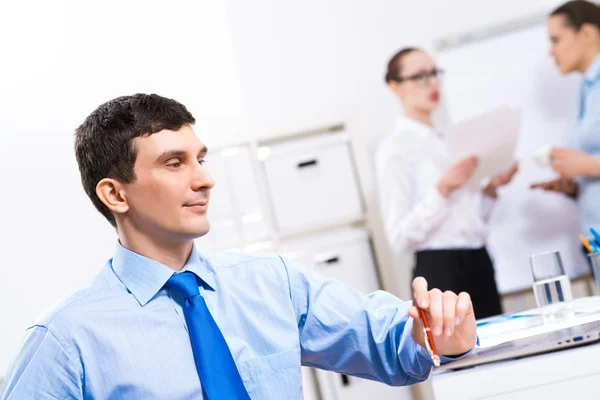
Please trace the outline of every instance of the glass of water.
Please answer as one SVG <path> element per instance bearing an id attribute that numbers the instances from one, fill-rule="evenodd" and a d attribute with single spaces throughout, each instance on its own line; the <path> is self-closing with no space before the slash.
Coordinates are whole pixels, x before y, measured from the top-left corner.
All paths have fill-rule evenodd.
<path id="1" fill-rule="evenodd" d="M 566 319 L 573 316 L 572 295 L 570 281 L 569 277 L 565 269 L 559 251 L 551 251 L 531 255 L 530 260 L 534 283 L 533 287 L 537 305 L 540 310 L 545 323 L 550 323 Z"/>
<path id="2" fill-rule="evenodd" d="M 600 296 L 600 253 L 598 252 L 596 253 L 590 253 L 587 255 L 590 261 L 590 266 L 591 264 L 595 283 L 595 294 L 596 296 Z"/>

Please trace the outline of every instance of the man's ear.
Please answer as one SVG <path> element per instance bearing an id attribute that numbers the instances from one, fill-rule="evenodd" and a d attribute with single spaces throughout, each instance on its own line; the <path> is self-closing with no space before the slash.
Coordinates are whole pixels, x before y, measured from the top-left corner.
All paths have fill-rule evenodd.
<path id="1" fill-rule="evenodd" d="M 123 187 L 122 183 L 114 179 L 108 178 L 104 178 L 96 185 L 96 193 L 99 198 L 113 213 L 122 214 L 128 211 L 129 207 L 126 198 L 125 188 Z"/>

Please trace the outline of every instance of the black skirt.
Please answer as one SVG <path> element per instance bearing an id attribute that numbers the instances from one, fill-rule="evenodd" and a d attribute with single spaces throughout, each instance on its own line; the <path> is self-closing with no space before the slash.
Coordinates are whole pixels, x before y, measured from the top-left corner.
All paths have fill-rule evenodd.
<path id="1" fill-rule="evenodd" d="M 465 292 L 469 293 L 472 299 L 476 318 L 479 319 L 497 315 L 502 313 L 501 300 L 497 288 L 494 276 L 494 269 L 488 253 L 485 248 L 473 249 L 425 250 L 416 252 L 416 265 L 414 271 L 414 277 L 423 276 L 428 282 L 429 289 L 437 288 L 443 291 L 449 290 L 456 293 Z"/>

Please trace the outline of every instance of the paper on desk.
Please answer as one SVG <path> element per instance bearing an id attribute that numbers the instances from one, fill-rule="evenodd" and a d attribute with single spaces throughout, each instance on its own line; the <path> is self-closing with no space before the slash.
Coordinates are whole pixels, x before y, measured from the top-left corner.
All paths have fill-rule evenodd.
<path id="1" fill-rule="evenodd" d="M 479 164 L 474 176 L 470 179 L 469 185 L 479 184 L 483 178 L 490 177 L 506 171 L 512 166 L 515 160 L 514 156 L 520 128 L 521 116 L 520 109 L 504 106 L 490 111 L 468 120 L 452 125 L 445 130 L 446 141 L 452 158 L 457 161 L 471 155 L 476 155 L 479 159 Z"/>
<path id="2" fill-rule="evenodd" d="M 547 333 L 589 322 L 600 320 L 600 298 L 599 296 L 574 299 L 573 303 L 574 317 L 558 322 L 550 324 L 544 324 L 540 314 L 540 309 L 533 309 L 518 313 L 505 316 L 492 317 L 484 320 L 478 321 L 478 327 L 477 331 L 480 341 L 480 348 L 487 348 L 512 341 L 541 334 Z M 482 326 L 483 321 L 491 322 Z"/>

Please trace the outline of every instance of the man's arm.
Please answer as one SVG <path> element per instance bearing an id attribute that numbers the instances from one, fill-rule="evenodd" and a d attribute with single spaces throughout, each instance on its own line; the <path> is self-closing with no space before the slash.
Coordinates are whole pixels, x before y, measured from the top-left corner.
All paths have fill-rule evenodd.
<path id="1" fill-rule="evenodd" d="M 9 370 L 0 394 L 0 400 L 35 399 L 83 399 L 82 386 L 81 366 L 68 352 L 50 330 L 43 326 L 34 326 L 27 331 L 25 339 L 18 353 Z"/>
<path id="2" fill-rule="evenodd" d="M 344 283 L 318 275 L 297 264 L 284 261 L 288 273 L 291 295 L 298 322 L 303 365 L 311 366 L 383 382 L 390 385 L 406 385 L 426 380 L 432 367 L 432 361 L 425 349 L 415 342 L 411 334 L 413 329 L 413 320 L 408 313 L 412 306 L 412 302 L 404 302 L 387 292 L 377 291 L 366 296 Z M 475 332 L 473 319 L 473 339 L 465 352 L 469 350 L 475 342 Z"/>

